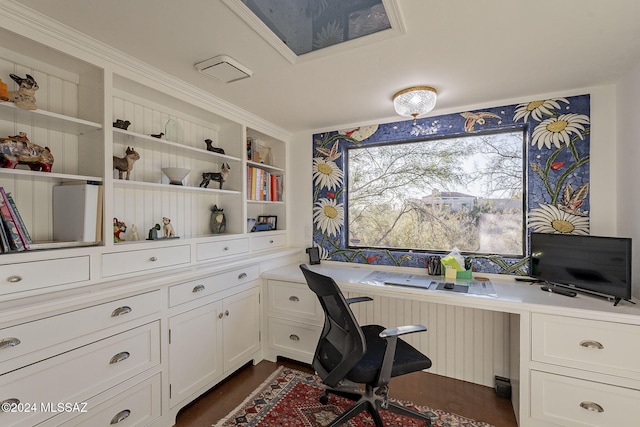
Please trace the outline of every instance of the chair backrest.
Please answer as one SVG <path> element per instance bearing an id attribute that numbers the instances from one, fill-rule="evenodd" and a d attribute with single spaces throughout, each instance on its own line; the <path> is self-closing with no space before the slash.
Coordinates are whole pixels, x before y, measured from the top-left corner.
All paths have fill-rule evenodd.
<path id="1" fill-rule="evenodd" d="M 309 270 L 305 263 L 300 266 L 309 287 L 317 296 L 325 314 L 325 323 L 316 350 L 312 365 L 325 384 L 333 387 L 346 376 L 349 371 L 357 364 L 366 351 L 366 342 L 361 329 L 347 302 L 335 281 L 330 277 Z"/>

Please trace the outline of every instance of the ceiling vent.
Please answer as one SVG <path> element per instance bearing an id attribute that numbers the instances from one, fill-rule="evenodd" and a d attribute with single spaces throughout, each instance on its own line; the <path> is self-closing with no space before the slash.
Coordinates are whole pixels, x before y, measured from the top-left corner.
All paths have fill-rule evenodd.
<path id="1" fill-rule="evenodd" d="M 227 55 L 220 55 L 205 61 L 194 64 L 197 70 L 222 82 L 227 83 L 250 77 L 252 75 L 252 71 Z"/>

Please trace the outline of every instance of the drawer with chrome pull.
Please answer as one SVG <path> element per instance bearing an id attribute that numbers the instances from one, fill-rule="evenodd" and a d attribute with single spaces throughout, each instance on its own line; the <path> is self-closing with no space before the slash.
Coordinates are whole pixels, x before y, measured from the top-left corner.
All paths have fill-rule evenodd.
<path id="1" fill-rule="evenodd" d="M 204 278 L 175 285 L 169 288 L 169 304 L 171 307 L 198 299 L 235 286 L 259 279 L 259 267 L 255 265 L 245 267 L 222 273 L 215 274 Z"/>
<path id="2" fill-rule="evenodd" d="M 43 404 L 61 402 L 82 403 L 104 390 L 130 378 L 160 363 L 160 343 L 159 320 L 54 357 L 5 374 L 0 385 L 0 402 L 7 404 L 2 408 L 20 407 L 19 405 Z M 31 426 L 56 414 L 54 411 L 43 410 L 38 406 L 38 410 L 33 412 L 19 411 L 0 412 L 0 425 Z"/>
<path id="3" fill-rule="evenodd" d="M 637 356 L 640 352 L 640 325 L 635 325 L 533 313 L 532 318 L 532 360 L 596 372 L 604 373 L 629 378 L 640 379 L 640 365 L 637 361 Z"/>
<path id="4" fill-rule="evenodd" d="M 292 352 L 298 356 L 300 361 L 307 363 L 311 363 L 321 332 L 321 327 L 310 325 L 274 318 L 268 318 L 269 338 L 269 346 L 275 350 L 279 350 L 285 352 L 277 354 L 286 354 Z"/>
<path id="5" fill-rule="evenodd" d="M 69 350 L 83 344 L 71 343 L 72 340 L 97 331 L 106 331 L 111 327 L 126 323 L 159 312 L 161 307 L 161 298 L 160 291 L 153 291 L 66 313 L 12 326 L 0 330 L 0 373 Z M 45 348 L 47 355 L 33 354 Z M 12 359 L 16 363 L 8 363 Z"/>
<path id="6" fill-rule="evenodd" d="M 74 257 L 0 265 L 0 294 L 6 294 L 44 288 L 46 287 L 88 281 L 90 278 L 90 256 L 80 256 Z"/>
<path id="7" fill-rule="evenodd" d="M 268 306 L 270 314 L 281 315 L 288 317 L 296 317 L 307 322 L 312 321 L 319 324 L 323 323 L 324 314 L 316 296 L 305 284 L 273 280 L 269 280 L 267 285 L 268 301 Z"/>
<path id="8" fill-rule="evenodd" d="M 160 247 L 151 249 L 135 250 L 122 252 L 106 253 L 102 255 L 102 277 L 109 277 L 131 273 L 144 272 L 154 269 L 191 263 L 191 249 L 190 244 L 170 247 Z"/>
<path id="9" fill-rule="evenodd" d="M 248 252 L 249 250 L 249 242 L 247 238 L 241 238 L 237 239 L 233 239 L 216 241 L 197 244 L 196 250 L 197 254 L 197 261 L 203 261 L 231 255 L 236 255 Z"/>
<path id="10" fill-rule="evenodd" d="M 286 234 L 277 234 L 269 233 L 268 235 L 252 236 L 251 243 L 251 247 L 253 251 L 257 251 L 275 248 L 285 246 L 286 242 Z"/>

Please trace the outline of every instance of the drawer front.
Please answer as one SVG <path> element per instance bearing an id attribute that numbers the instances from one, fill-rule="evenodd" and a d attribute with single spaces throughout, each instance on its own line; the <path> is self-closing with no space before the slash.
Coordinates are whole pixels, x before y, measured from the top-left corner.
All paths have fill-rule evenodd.
<path id="1" fill-rule="evenodd" d="M 0 294 L 7 294 L 42 288 L 50 286 L 86 281 L 90 280 L 90 256 L 81 256 L 79 257 L 64 258 L 30 262 L 9 264 L 0 266 Z"/>
<path id="2" fill-rule="evenodd" d="M 37 404 L 51 402 L 83 402 L 103 391 L 160 363 L 159 322 L 154 322 L 91 344 L 15 371 L 3 375 L 0 385 L 0 402 L 19 402 L 26 404 Z M 33 425 L 56 414 L 51 411 L 41 411 L 39 405 L 37 412 L 8 412 L 0 413 L 0 426 L 18 425 Z"/>
<path id="3" fill-rule="evenodd" d="M 259 267 L 255 265 L 231 271 L 176 285 L 170 287 L 169 292 L 169 303 L 171 307 L 198 299 L 232 287 L 238 285 L 250 282 L 259 278 Z"/>
<path id="4" fill-rule="evenodd" d="M 248 239 L 244 238 L 245 239 L 238 239 L 201 243 L 197 244 L 197 260 L 200 261 L 213 259 L 225 256 L 235 255 L 245 253 L 247 253 L 249 249 L 249 244 Z"/>
<path id="5" fill-rule="evenodd" d="M 255 251 L 263 250 L 285 246 L 286 242 L 286 236 L 283 234 L 271 234 L 263 236 L 252 236 L 251 242 L 252 250 Z"/>
<path id="6" fill-rule="evenodd" d="M 270 347 L 277 350 L 282 350 L 296 353 L 302 356 L 302 361 L 309 362 L 312 360 L 321 332 L 321 327 L 317 326 L 302 324 L 274 318 L 269 318 L 268 322 Z"/>
<path id="7" fill-rule="evenodd" d="M 537 371 L 531 371 L 531 414 L 533 418 L 564 426 L 629 426 L 638 424 L 636 413 L 640 396 L 640 391 Z"/>
<path id="8" fill-rule="evenodd" d="M 183 246 L 157 248 L 117 253 L 102 254 L 102 273 L 103 277 L 108 277 L 150 270 L 158 268 L 190 263 L 191 259 L 191 251 L 189 245 L 181 245 Z"/>
<path id="9" fill-rule="evenodd" d="M 637 361 L 637 356 L 640 352 L 640 326 L 549 315 L 533 314 L 532 319 L 532 360 L 537 361 L 632 378 L 640 379 L 640 365 Z"/>
<path id="10" fill-rule="evenodd" d="M 158 312 L 161 307 L 161 298 L 160 291 L 154 291 L 54 316 L 14 326 L 0 330 L 0 372 L 4 372 L 3 362 L 19 357 L 22 364 L 34 362 L 24 358 L 29 354 L 45 348 L 51 347 L 52 354 L 46 355 L 49 357 L 69 349 L 65 342 L 90 333 L 99 331 L 140 318 Z"/>
<path id="11" fill-rule="evenodd" d="M 324 314 L 317 297 L 305 284 L 270 280 L 268 282 L 268 296 L 269 312 L 276 315 L 293 316 L 300 318 L 308 322 L 311 321 L 321 324 L 324 319 Z"/>
<path id="12" fill-rule="evenodd" d="M 107 426 L 111 425 L 132 427 L 137 426 L 146 426 L 161 416 L 161 383 L 160 372 L 152 377 L 131 387 L 104 403 L 94 406 L 89 401 L 88 412 L 74 418 L 62 424 L 63 427 L 88 426 Z"/>

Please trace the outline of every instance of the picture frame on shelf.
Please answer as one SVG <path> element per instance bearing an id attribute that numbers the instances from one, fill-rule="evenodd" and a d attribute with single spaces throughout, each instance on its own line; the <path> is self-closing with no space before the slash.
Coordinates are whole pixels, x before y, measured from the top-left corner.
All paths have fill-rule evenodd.
<path id="1" fill-rule="evenodd" d="M 253 226 L 250 230 L 252 232 L 265 231 L 269 231 L 276 230 L 277 224 L 277 216 L 258 216 L 257 220 Z"/>

